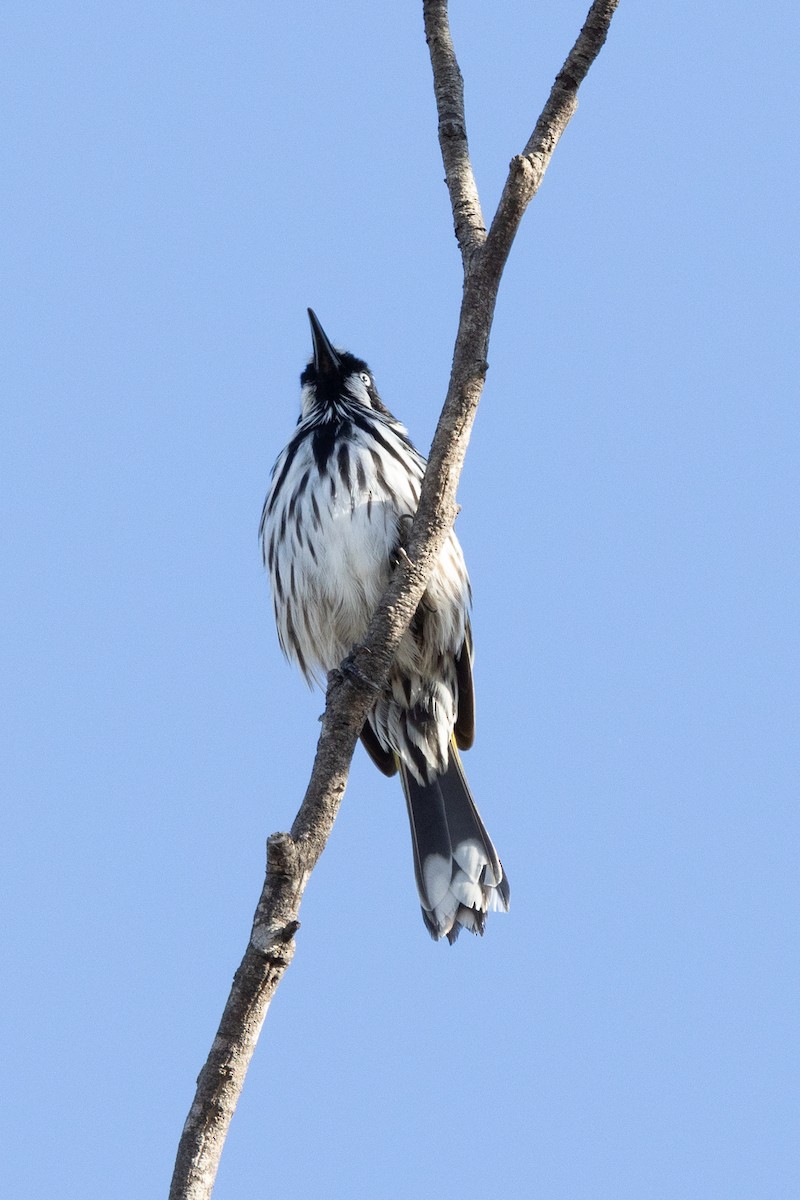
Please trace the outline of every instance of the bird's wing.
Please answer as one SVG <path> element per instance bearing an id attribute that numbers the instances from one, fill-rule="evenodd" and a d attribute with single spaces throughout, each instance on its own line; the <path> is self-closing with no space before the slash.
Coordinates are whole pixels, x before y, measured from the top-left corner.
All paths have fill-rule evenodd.
<path id="1" fill-rule="evenodd" d="M 456 659 L 456 674 L 458 686 L 458 706 L 454 732 L 456 743 L 459 749 L 466 750 L 473 745 L 475 734 L 475 701 L 472 669 L 473 655 L 473 644 L 470 624 L 467 620 L 464 642 Z"/>

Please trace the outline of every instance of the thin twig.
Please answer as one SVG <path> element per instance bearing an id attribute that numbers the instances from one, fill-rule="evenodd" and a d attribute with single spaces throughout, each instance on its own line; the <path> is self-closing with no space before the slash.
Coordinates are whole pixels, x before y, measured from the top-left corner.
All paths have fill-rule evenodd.
<path id="1" fill-rule="evenodd" d="M 507 179 L 487 239 L 486 251 L 482 266 L 491 279 L 503 268 L 524 212 L 538 190 L 555 148 L 578 105 L 577 92 L 605 42 L 611 21 L 620 0 L 594 0 L 585 22 L 563 66 L 556 77 L 546 104 L 522 153 L 512 159 Z"/>
<path id="2" fill-rule="evenodd" d="M 245 955 L 235 977 L 212 1049 L 198 1079 L 196 1095 L 182 1132 L 169 1200 L 209 1200 L 224 1141 L 270 1001 L 292 957 L 300 904 L 307 881 L 325 846 L 343 796 L 355 745 L 378 686 L 382 687 L 402 637 L 417 608 L 442 545 L 456 515 L 456 488 L 486 372 L 489 337 L 502 270 L 525 208 L 536 191 L 559 138 L 576 106 L 576 91 L 601 48 L 619 0 L 594 0 L 582 32 L 557 78 L 547 104 L 522 155 L 515 157 L 491 231 L 486 238 L 467 147 L 461 78 L 452 45 L 445 0 L 423 0 L 440 123 L 440 139 L 465 276 L 461 312 L 449 388 L 433 443 L 410 536 L 362 644 L 351 653 L 357 670 L 331 677 L 311 779 L 290 834 L 274 834 L 268 841 L 266 877 Z M 442 135 L 443 114 L 453 114 L 452 137 Z"/>
<path id="3" fill-rule="evenodd" d="M 427 0 L 423 5 L 426 39 L 431 59 L 438 116 L 438 135 L 454 220 L 456 236 L 466 271 L 473 255 L 486 240 L 486 230 L 469 151 L 465 116 L 463 79 L 456 57 L 449 24 L 447 0 Z"/>

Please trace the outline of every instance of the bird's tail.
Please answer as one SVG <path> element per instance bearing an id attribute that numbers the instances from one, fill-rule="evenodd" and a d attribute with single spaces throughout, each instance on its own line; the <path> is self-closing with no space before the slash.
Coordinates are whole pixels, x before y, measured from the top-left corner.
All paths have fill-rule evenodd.
<path id="1" fill-rule="evenodd" d="M 451 741 L 447 771 L 426 784 L 418 783 L 402 762 L 398 763 L 410 819 L 416 878 L 425 924 L 434 939 L 446 936 L 452 945 L 463 927 L 482 936 L 488 910 L 508 911 L 510 892 L 508 880 L 470 792 L 455 744 Z"/>

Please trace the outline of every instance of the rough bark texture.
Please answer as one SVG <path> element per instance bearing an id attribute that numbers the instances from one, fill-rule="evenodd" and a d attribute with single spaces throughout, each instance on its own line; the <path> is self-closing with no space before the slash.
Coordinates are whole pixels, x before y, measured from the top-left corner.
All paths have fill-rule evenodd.
<path id="1" fill-rule="evenodd" d="M 466 269 L 471 256 L 485 241 L 486 231 L 468 147 L 464 102 L 463 79 L 456 58 L 448 19 L 447 0 L 438 0 L 438 3 L 424 3 L 425 34 L 430 53 L 438 115 L 438 135 L 455 225 L 455 231 Z"/>
<path id="2" fill-rule="evenodd" d="M 418 509 L 406 549 L 364 640 L 350 655 L 354 669 L 333 676 L 329 684 L 320 737 L 308 788 L 289 834 L 273 834 L 267 842 L 267 871 L 245 955 L 235 976 L 216 1037 L 197 1082 L 197 1091 L 181 1136 L 170 1194 L 171 1200 L 204 1200 L 211 1195 L 224 1141 L 270 1001 L 293 955 L 300 903 L 307 881 L 327 842 L 342 799 L 356 742 L 377 689 L 383 684 L 400 641 L 423 595 L 432 567 L 456 515 L 456 488 L 487 369 L 488 344 L 500 279 L 521 218 L 539 186 L 557 142 L 577 106 L 577 91 L 603 44 L 619 0 L 596 0 L 553 87 L 546 105 L 523 152 L 514 157 L 496 215 L 487 235 L 468 151 L 462 80 L 451 39 L 446 0 L 423 0 L 425 32 L 430 51 L 439 121 L 439 137 L 457 238 L 464 266 L 464 290 L 448 394 L 433 442 Z"/>

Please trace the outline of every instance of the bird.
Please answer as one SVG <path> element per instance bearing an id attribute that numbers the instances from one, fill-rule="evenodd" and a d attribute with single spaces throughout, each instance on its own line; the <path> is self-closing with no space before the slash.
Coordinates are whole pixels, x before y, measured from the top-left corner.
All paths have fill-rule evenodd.
<path id="1" fill-rule="evenodd" d="M 268 572 L 280 647 L 312 686 L 338 670 L 364 636 L 396 564 L 419 500 L 426 459 L 414 448 L 407 431 L 382 402 L 371 370 L 364 360 L 332 345 L 313 310 L 308 309 L 313 353 L 300 377 L 300 415 L 294 432 L 275 462 L 259 528 L 264 565 Z M 475 722 L 470 584 L 461 547 L 452 529 L 445 541 L 420 604 L 400 644 L 385 686 L 377 693 L 360 738 L 375 765 L 388 777 L 399 773 L 410 822 L 416 883 L 424 922 L 434 941 L 445 936 L 452 945 L 462 928 L 482 936 L 488 911 L 508 911 L 510 894 L 508 878 L 470 792 L 459 753 L 473 745 Z"/>

